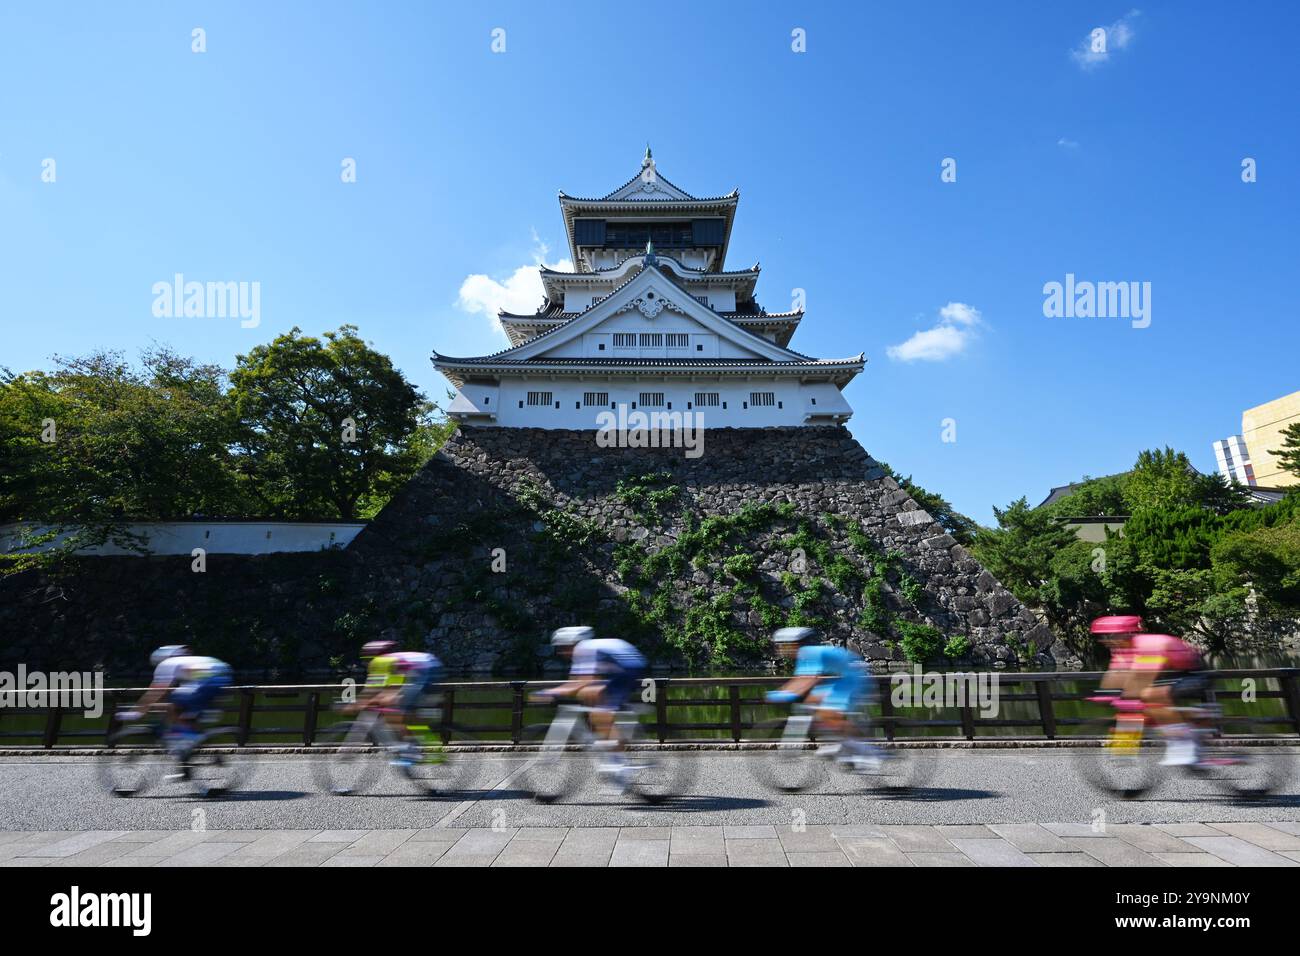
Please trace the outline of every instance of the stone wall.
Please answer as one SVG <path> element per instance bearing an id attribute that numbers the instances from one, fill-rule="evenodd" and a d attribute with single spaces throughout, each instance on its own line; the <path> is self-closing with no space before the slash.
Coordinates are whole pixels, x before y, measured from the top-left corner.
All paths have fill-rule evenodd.
<path id="1" fill-rule="evenodd" d="M 1027 657 L 1046 664 L 1052 635 L 894 482 L 842 427 L 708 430 L 702 457 L 687 459 L 681 449 L 605 449 L 588 432 L 473 427 L 462 429 L 344 552 L 210 559 L 205 575 L 190 572 L 187 559 L 89 558 L 58 582 L 28 577 L 0 583 L 0 625 L 9 636 L 0 659 L 121 666 L 164 640 L 186 640 L 221 653 L 238 666 L 271 665 L 299 672 L 349 661 L 362 639 L 383 635 L 432 650 L 454 667 L 529 673 L 549 664 L 546 637 L 553 627 L 579 622 L 634 639 L 658 661 L 702 667 L 753 666 L 764 658 L 771 627 L 792 621 L 814 621 L 879 665 L 904 661 L 902 638 L 922 623 L 967 641 L 954 662 L 987 664 Z"/>

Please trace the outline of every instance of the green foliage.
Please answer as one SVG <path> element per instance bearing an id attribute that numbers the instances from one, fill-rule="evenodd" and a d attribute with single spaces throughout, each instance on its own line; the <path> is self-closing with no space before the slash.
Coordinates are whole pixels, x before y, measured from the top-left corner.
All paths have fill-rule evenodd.
<path id="1" fill-rule="evenodd" d="M 904 655 L 907 660 L 914 663 L 924 663 L 938 657 L 945 646 L 944 635 L 938 629 L 929 625 L 903 620 L 896 622 L 895 628 L 900 638 Z"/>
<path id="2" fill-rule="evenodd" d="M 670 483 L 673 477 L 672 472 L 661 472 L 629 477 L 619 480 L 616 485 L 615 496 L 640 516 L 651 521 L 661 521 L 667 508 L 675 501 L 679 493 L 679 487 Z"/>
<path id="3" fill-rule="evenodd" d="M 980 530 L 972 551 L 1017 597 L 1042 614 L 1057 635 L 1083 655 L 1097 657 L 1087 626 L 1091 618 L 1110 611 L 1143 614 L 1147 627 L 1189 636 L 1213 652 L 1228 650 L 1247 627 L 1268 629 L 1300 617 L 1300 585 L 1295 574 L 1300 555 L 1300 495 L 1266 507 L 1249 508 L 1246 492 L 1216 476 L 1196 474 L 1183 454 L 1167 449 L 1141 452 L 1133 469 L 1127 474 L 1085 481 L 1070 495 L 1044 508 L 1030 509 L 1023 498 L 996 512 L 999 528 Z M 1101 545 L 1078 540 L 1063 518 L 1127 514 L 1122 533 L 1109 532 Z"/>
<path id="4" fill-rule="evenodd" d="M 1190 462 L 1185 454 L 1167 447 L 1162 450 L 1145 450 L 1140 453 L 1126 485 L 1126 496 L 1134 510 L 1149 508 L 1174 508 L 1191 506 L 1196 503 L 1194 473 Z"/>
<path id="5" fill-rule="evenodd" d="M 77 358 L 55 357 L 53 370 L 0 375 L 0 521 L 33 522 L 43 529 L 44 544 L 59 542 L 57 549 L 6 561 L 0 573 L 62 563 L 75 549 L 109 541 L 138 548 L 125 529 L 130 522 L 184 519 L 198 515 L 217 518 L 353 518 L 373 515 L 455 429 L 380 355 L 344 326 L 321 341 L 292 332 L 241 357 L 233 374 L 162 348 L 147 349 L 135 364 L 116 352 L 96 352 Z M 354 421 L 356 441 L 345 441 L 344 418 Z"/>
<path id="6" fill-rule="evenodd" d="M 301 335 L 298 327 L 237 357 L 229 391 L 239 421 L 244 467 L 253 479 L 250 487 L 268 514 L 294 519 L 328 515 L 350 520 L 358 516 L 361 502 L 374 494 L 388 492 L 419 465 L 405 443 L 422 423 L 423 398 L 386 357 L 361 340 L 354 326 L 345 325 L 319 339 Z M 427 447 L 427 436 L 422 436 L 421 448 Z"/>
<path id="7" fill-rule="evenodd" d="M 723 566 L 727 573 L 734 578 L 741 580 L 752 578 L 757 574 L 757 565 L 752 554 L 740 552 L 732 555 L 724 560 Z"/>
<path id="8" fill-rule="evenodd" d="M 944 656 L 950 659 L 958 659 L 964 657 L 969 653 L 971 645 L 969 638 L 965 635 L 951 635 L 944 646 L 943 651 Z"/>
<path id="9" fill-rule="evenodd" d="M 1268 450 L 1270 454 L 1277 456 L 1280 466 L 1285 470 L 1300 479 L 1300 422 L 1295 422 L 1282 431 L 1283 440 L 1281 448 Z"/>

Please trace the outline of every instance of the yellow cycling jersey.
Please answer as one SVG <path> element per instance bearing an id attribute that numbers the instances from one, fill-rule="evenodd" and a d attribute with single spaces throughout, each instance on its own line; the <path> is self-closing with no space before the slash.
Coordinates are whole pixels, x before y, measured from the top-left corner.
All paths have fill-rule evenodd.
<path id="1" fill-rule="evenodd" d="M 405 675 L 398 666 L 399 659 L 396 654 L 376 656 L 372 661 L 368 670 L 367 681 L 367 686 L 377 687 L 382 686 L 398 686 L 404 683 Z"/>

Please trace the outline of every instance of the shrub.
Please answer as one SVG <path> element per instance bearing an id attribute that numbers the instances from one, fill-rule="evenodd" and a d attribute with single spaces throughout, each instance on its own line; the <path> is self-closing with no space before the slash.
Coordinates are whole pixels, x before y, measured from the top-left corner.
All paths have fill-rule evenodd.
<path id="1" fill-rule="evenodd" d="M 905 659 L 915 663 L 923 663 L 938 657 L 944 645 L 943 634 L 933 626 L 906 621 L 898 621 L 895 626 L 900 637 Z"/>
<path id="2" fill-rule="evenodd" d="M 964 657 L 969 651 L 971 646 L 969 638 L 965 635 L 953 635 L 947 642 L 943 649 L 944 656 L 953 659 Z"/>

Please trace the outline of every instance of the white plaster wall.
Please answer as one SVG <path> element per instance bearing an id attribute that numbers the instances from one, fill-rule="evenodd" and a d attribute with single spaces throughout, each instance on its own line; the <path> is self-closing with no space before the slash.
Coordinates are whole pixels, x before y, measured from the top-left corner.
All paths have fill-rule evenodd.
<path id="1" fill-rule="evenodd" d="M 808 415 L 852 414 L 839 389 L 830 383 L 801 384 L 789 379 L 757 379 L 741 383 L 735 380 L 690 382 L 653 377 L 635 380 L 619 379 L 608 382 L 575 382 L 570 380 L 504 379 L 500 387 L 500 403 L 495 424 L 508 427 L 527 427 L 589 429 L 597 427 L 597 414 L 609 409 L 609 403 L 599 408 L 583 406 L 584 392 L 607 392 L 610 404 L 626 403 L 630 412 L 633 402 L 643 411 L 700 411 L 706 427 L 759 427 L 806 424 Z M 726 406 L 692 408 L 696 392 L 718 392 Z M 751 392 L 774 392 L 778 404 L 768 407 L 745 407 Z M 666 405 L 661 409 L 646 408 L 640 404 L 640 392 L 664 392 Z M 547 406 L 528 406 L 527 392 L 552 392 L 552 402 Z"/>
<path id="2" fill-rule="evenodd" d="M 192 522 L 141 522 L 128 525 L 130 532 L 144 536 L 150 553 L 160 555 L 191 555 L 194 548 L 202 548 L 209 554 L 263 554 L 285 552 L 316 551 L 331 547 L 346 547 L 365 526 L 362 522 Z M 32 525 L 11 524 L 0 527 L 0 551 L 9 552 L 17 545 L 17 536 Z M 108 543 L 101 547 L 83 550 L 76 553 L 95 556 L 138 555 L 135 551 Z"/>

